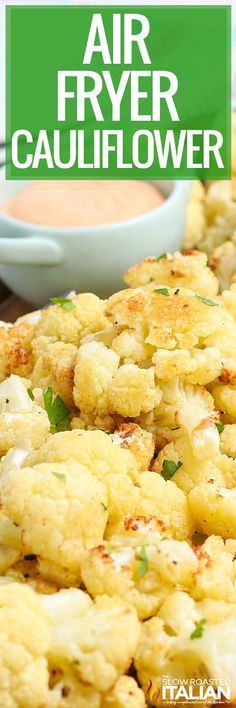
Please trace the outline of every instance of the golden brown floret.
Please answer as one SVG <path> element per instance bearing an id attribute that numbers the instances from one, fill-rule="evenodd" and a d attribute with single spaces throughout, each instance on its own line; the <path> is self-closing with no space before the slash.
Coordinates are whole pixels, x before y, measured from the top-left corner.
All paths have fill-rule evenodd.
<path id="1" fill-rule="evenodd" d="M 149 290 L 150 292 L 159 286 L 167 285 L 172 288 L 176 288 L 180 287 L 193 290 L 204 296 L 211 297 L 216 297 L 218 290 L 218 282 L 213 273 L 207 265 L 207 257 L 205 253 L 193 249 L 182 253 L 177 251 L 173 254 L 165 254 L 159 259 L 155 257 L 146 258 L 145 260 L 129 269 L 125 274 L 124 279 L 127 284 L 134 288 L 141 287 Z"/>

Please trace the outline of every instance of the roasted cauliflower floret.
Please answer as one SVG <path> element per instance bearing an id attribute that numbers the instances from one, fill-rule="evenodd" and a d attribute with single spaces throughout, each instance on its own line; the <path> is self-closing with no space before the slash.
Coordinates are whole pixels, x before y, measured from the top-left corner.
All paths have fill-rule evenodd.
<path id="1" fill-rule="evenodd" d="M 207 599 L 222 600 L 226 602 L 236 602 L 236 563 L 235 559 L 236 545 L 236 540 L 229 539 L 224 542 L 220 536 L 209 536 L 203 544 L 194 549 L 198 560 L 198 566 L 196 571 L 192 577 L 193 584 L 188 584 L 189 591 L 195 599 Z"/>
<path id="2" fill-rule="evenodd" d="M 0 328 L 0 381 L 2 381 L 12 374 L 15 374 L 21 376 L 28 376 L 32 369 L 33 365 L 33 360 L 31 348 L 31 345 L 34 334 L 34 325 L 26 322 L 22 322 L 18 321 L 12 326 L 5 326 L 4 322 Z"/>
<path id="3" fill-rule="evenodd" d="M 1 500 L 3 513 L 15 524 L 20 527 L 23 551 L 23 555 L 34 554 L 38 557 L 39 571 L 45 579 L 54 580 L 64 586 L 79 582 L 81 558 L 86 548 L 99 544 L 102 540 L 107 521 L 107 496 L 104 484 L 77 462 L 73 461 L 66 464 L 54 462 L 16 469 L 3 473 L 1 480 Z"/>
<path id="4" fill-rule="evenodd" d="M 231 538 L 236 539 L 236 488 L 228 488 L 215 484 L 213 479 L 212 483 L 203 483 L 191 490 L 189 497 L 190 506 L 197 530 L 201 533 L 209 535 L 212 534 L 218 534 L 225 538 Z"/>
<path id="5" fill-rule="evenodd" d="M 139 687 L 135 680 L 130 676 L 121 676 L 116 683 L 113 689 L 102 700 L 101 704 L 101 708 L 145 708 L 146 705 L 145 698 L 143 691 Z"/>
<path id="6" fill-rule="evenodd" d="M 15 583 L 0 584 L 0 702 L 1 708 L 37 708 L 41 705 L 50 705 L 48 684 L 49 676 L 46 657 L 50 644 L 50 625 L 46 612 L 42 606 L 39 597 L 28 587 Z"/>
<path id="7" fill-rule="evenodd" d="M 211 258 L 210 264 L 213 271 L 218 279 L 220 286 L 221 290 L 227 290 L 230 286 L 234 275 L 236 271 L 236 232 L 229 241 L 227 241 L 213 251 Z"/>
<path id="8" fill-rule="evenodd" d="M 60 396 L 67 406 L 73 407 L 73 390 L 74 370 L 77 354 L 77 348 L 72 344 L 61 342 L 48 342 L 47 338 L 43 336 L 34 341 L 33 348 L 35 362 L 33 370 L 30 375 L 31 387 L 45 389 L 50 385 L 54 393 Z"/>
<path id="9" fill-rule="evenodd" d="M 140 494 L 136 509 L 130 514 L 148 516 L 152 514 L 156 515 L 163 524 L 163 529 L 167 534 L 178 540 L 189 538 L 192 534 L 194 525 L 193 520 L 185 494 L 171 481 L 165 481 L 161 476 L 151 472 L 143 472 L 139 479 Z"/>
<path id="10" fill-rule="evenodd" d="M 223 429 L 220 435 L 220 449 L 222 454 L 225 454 L 234 459 L 236 459 L 236 423 L 232 424 L 223 426 L 222 425 Z"/>
<path id="11" fill-rule="evenodd" d="M 235 383 L 217 383 L 211 386 L 211 390 L 214 400 L 216 409 L 222 414 L 226 414 L 228 421 L 233 423 L 236 419 L 236 380 Z"/>
<path id="12" fill-rule="evenodd" d="M 135 609 L 117 597 L 101 596 L 93 603 L 88 594 L 74 588 L 43 597 L 43 604 L 52 622 L 52 633 L 49 654 L 49 661 L 58 668 L 72 665 L 74 673 L 78 680 L 87 685 L 96 687 L 98 691 L 109 691 L 117 680 L 129 667 L 135 652 L 140 633 L 140 627 Z"/>
<path id="13" fill-rule="evenodd" d="M 93 597 L 104 593 L 111 595 L 117 594 L 124 597 L 135 606 L 141 620 L 153 615 L 166 595 L 174 587 L 185 587 L 193 582 L 193 575 L 197 570 L 198 563 L 195 553 L 185 541 L 177 541 L 161 535 L 160 530 L 161 525 L 156 516 L 146 517 L 136 517 L 126 518 L 123 533 L 110 539 L 108 544 L 104 544 L 86 552 L 82 564 L 82 579 L 88 591 Z"/>
<path id="14" fill-rule="evenodd" d="M 140 472 L 149 469 L 151 461 L 153 457 L 155 448 L 153 435 L 147 431 L 144 430 L 135 423 L 122 423 L 117 430 L 115 430 L 112 436 L 112 440 L 114 444 L 124 449 L 131 451 L 135 458 Z"/>
<path id="15" fill-rule="evenodd" d="M 155 381 L 153 367 L 149 369 L 142 369 L 134 364 L 126 364 L 119 366 L 119 357 L 113 350 L 109 349 L 102 343 L 92 341 L 81 346 L 78 353 L 74 379 L 74 400 L 77 407 L 83 412 L 91 412 L 103 415 L 110 413 L 115 413 L 125 417 L 138 417 L 142 411 L 147 412 L 155 407 L 160 402 L 161 392 Z"/>
<path id="16" fill-rule="evenodd" d="M 81 339 L 91 333 L 104 329 L 107 325 L 107 320 L 104 313 L 105 303 L 92 293 L 84 293 L 76 295 L 71 294 L 70 298 L 72 306 L 69 310 L 64 308 L 59 304 L 53 305 L 46 309 L 41 311 L 41 316 L 35 330 L 35 338 L 37 339 L 42 336 L 49 338 L 53 342 L 60 341 L 78 346 Z"/>
<path id="17" fill-rule="evenodd" d="M 178 289 L 177 293 L 169 288 L 161 288 L 152 293 L 141 290 L 125 290 L 110 297 L 107 303 L 106 312 L 115 328 L 123 327 L 140 337 L 140 331 L 142 331 L 144 342 L 153 347 L 153 353 L 159 348 L 172 350 L 185 348 L 191 349 L 195 346 L 203 346 L 206 338 L 221 333 L 229 333 L 234 327 L 233 319 L 227 311 L 215 300 L 204 298 L 190 290 Z M 115 338 L 112 345 L 114 349 Z"/>
<path id="18" fill-rule="evenodd" d="M 162 400 L 159 407 L 156 412 L 156 421 L 163 425 L 168 425 L 173 428 L 179 428 L 187 437 L 192 448 L 193 456 L 197 459 L 204 459 L 212 457 L 219 451 L 219 437 L 214 418 L 215 414 L 214 409 L 214 400 L 210 393 L 202 386 L 183 385 L 182 381 L 174 378 L 172 382 L 161 385 L 162 391 Z"/>
<path id="19" fill-rule="evenodd" d="M 50 426 L 48 417 L 46 411 L 35 403 L 30 397 L 27 391 L 29 385 L 28 381 L 13 374 L 0 384 L 0 455 L 2 455 L 14 446 L 20 443 L 23 448 L 23 443 L 28 442 L 34 448 L 38 448 L 48 436 Z"/>
<path id="20" fill-rule="evenodd" d="M 170 700 L 170 693 L 161 692 L 163 676 L 168 676 L 168 684 L 172 684 L 172 679 L 178 677 L 185 681 L 185 686 L 190 685 L 191 677 L 201 678 L 205 676 L 213 680 L 217 678 L 219 683 L 222 679 L 222 688 L 225 689 L 225 680 L 229 682 L 231 689 L 231 701 L 236 693 L 235 668 L 236 606 L 212 601 L 196 602 L 184 592 L 175 592 L 167 597 L 156 617 L 149 620 L 142 625 L 142 632 L 135 659 L 135 663 L 139 680 L 145 692 L 148 704 L 155 706 L 165 705 L 166 700 Z"/>
<path id="21" fill-rule="evenodd" d="M 155 365 L 155 369 L 157 378 L 165 382 L 170 381 L 176 377 L 182 377 L 186 383 L 206 385 L 219 376 L 222 370 L 222 359 L 221 352 L 215 347 L 207 347 L 202 350 L 195 348 L 189 349 L 180 349 L 174 350 L 158 349 L 153 356 L 152 360 Z"/>
<path id="22" fill-rule="evenodd" d="M 156 287 L 168 285 L 171 288 L 185 288 L 193 290 L 201 295 L 214 298 L 218 292 L 218 282 L 213 273 L 207 265 L 207 255 L 196 250 L 181 253 L 177 251 L 173 254 L 165 254 L 160 258 L 147 258 L 142 262 L 131 268 L 125 273 L 124 279 L 127 284 L 133 288 L 144 288 L 152 292 Z"/>
<path id="23" fill-rule="evenodd" d="M 52 462 L 65 463 L 69 461 L 74 460 L 82 465 L 92 474 L 103 480 L 109 475 L 113 475 L 126 474 L 135 480 L 138 474 L 137 463 L 132 452 L 128 449 L 124 449 L 113 442 L 112 437 L 100 430 L 86 431 L 80 430 L 69 431 L 61 432 L 48 438 L 44 445 L 41 446 L 40 450 L 34 452 L 25 459 L 24 465 Z"/>
<path id="24" fill-rule="evenodd" d="M 201 182 L 197 180 L 192 182 L 192 187 L 190 199 L 187 208 L 186 222 L 184 244 L 186 248 L 194 248 L 203 239 L 206 227 L 205 204 L 205 191 Z"/>

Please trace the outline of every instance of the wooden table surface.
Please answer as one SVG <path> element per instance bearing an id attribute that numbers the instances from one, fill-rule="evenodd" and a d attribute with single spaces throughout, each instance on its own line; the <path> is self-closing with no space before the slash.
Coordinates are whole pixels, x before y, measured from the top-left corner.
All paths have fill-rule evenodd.
<path id="1" fill-rule="evenodd" d="M 0 320 L 5 321 L 13 322 L 19 317 L 34 309 L 33 305 L 12 294 L 4 284 L 0 280 Z"/>

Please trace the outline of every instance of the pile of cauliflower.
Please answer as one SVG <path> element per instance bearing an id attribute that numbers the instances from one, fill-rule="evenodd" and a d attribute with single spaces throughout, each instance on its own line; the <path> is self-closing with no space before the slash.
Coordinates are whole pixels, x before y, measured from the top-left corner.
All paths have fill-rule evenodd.
<path id="1" fill-rule="evenodd" d="M 236 261 L 231 254 L 229 271 L 222 263 L 228 249 L 236 249 L 236 239 L 221 244 L 212 255 L 213 268 L 208 265 L 206 253 L 194 249 L 148 258 L 125 273 L 126 288 L 103 301 L 93 294 L 79 294 L 57 299 L 48 309 L 29 314 L 12 325 L 0 324 L 0 708 L 141 708 L 163 705 L 162 680 L 184 679 L 187 685 L 193 676 L 209 682 L 229 681 L 232 702 L 236 700 Z M 225 289 L 221 278 L 229 277 Z"/>

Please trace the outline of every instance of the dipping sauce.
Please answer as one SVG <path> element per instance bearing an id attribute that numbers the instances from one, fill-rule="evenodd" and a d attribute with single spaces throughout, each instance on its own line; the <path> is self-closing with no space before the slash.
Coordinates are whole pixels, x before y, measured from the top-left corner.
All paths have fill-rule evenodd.
<path id="1" fill-rule="evenodd" d="M 156 186 L 146 181 L 124 180 L 117 180 L 106 181 L 94 180 L 64 181 L 37 181 L 31 182 L 18 194 L 9 200 L 0 208 L 0 212 L 4 213 L 19 220 L 29 223 L 55 227 L 82 227 L 100 225 L 117 222 L 139 216 L 160 206 L 165 199 Z"/>

